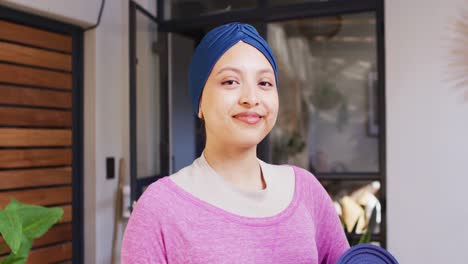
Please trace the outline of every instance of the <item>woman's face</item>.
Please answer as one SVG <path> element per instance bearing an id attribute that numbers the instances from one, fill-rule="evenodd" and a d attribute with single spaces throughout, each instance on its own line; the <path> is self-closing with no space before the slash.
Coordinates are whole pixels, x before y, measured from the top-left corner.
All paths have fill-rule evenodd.
<path id="1" fill-rule="evenodd" d="M 257 145 L 271 130 L 276 122 L 278 111 L 278 96 L 275 77 L 272 66 L 262 53 L 255 48 L 243 42 L 239 42 L 222 55 L 213 68 L 204 87 L 201 100 L 199 114 L 204 119 L 208 143 L 212 142 L 217 144 L 232 145 L 239 147 L 247 148 Z"/>

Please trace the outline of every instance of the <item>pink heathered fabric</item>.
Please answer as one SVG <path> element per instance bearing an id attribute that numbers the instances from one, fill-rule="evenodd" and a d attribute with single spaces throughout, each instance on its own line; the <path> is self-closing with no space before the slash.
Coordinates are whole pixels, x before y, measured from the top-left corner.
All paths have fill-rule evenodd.
<path id="1" fill-rule="evenodd" d="M 258 263 L 313 263 L 334 264 L 349 247 L 344 232 L 330 198 L 321 185 L 311 173 L 298 167 L 293 167 L 296 178 L 296 187 L 293 199 L 285 210 L 275 216 L 256 218 L 236 215 L 214 206 L 197 198 L 176 185 L 169 177 L 165 177 L 150 185 L 138 201 L 126 228 L 122 244 L 121 259 L 123 264 L 136 263 Z"/>

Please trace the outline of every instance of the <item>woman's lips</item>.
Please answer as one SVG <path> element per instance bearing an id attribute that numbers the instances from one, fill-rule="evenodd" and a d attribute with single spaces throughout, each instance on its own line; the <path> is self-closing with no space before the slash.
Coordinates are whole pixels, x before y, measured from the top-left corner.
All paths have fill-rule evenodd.
<path id="1" fill-rule="evenodd" d="M 236 118 L 238 120 L 251 125 L 257 124 L 261 119 L 263 117 L 256 113 L 251 113 L 245 112 L 247 113 L 241 113 L 234 116 L 234 118 Z"/>

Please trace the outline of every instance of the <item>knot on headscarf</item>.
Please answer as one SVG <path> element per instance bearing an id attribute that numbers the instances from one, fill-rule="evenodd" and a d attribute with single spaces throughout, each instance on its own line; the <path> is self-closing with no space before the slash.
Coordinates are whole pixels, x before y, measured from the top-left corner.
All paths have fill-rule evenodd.
<path id="1" fill-rule="evenodd" d="M 200 99 L 206 82 L 214 66 L 219 59 L 227 50 L 240 41 L 242 41 L 258 49 L 267 59 L 271 65 L 275 74 L 276 83 L 278 84 L 278 73 L 276 61 L 269 45 L 259 34 L 255 28 L 251 25 L 237 22 L 226 24 L 217 27 L 208 32 L 201 41 L 195 50 L 189 69 L 189 89 L 192 99 L 193 109 L 196 115 L 198 114 Z"/>

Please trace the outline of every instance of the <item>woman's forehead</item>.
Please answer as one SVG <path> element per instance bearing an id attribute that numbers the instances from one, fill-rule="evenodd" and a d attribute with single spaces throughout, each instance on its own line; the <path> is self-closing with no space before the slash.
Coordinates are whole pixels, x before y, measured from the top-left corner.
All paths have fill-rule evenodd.
<path id="1" fill-rule="evenodd" d="M 263 72 L 270 72 L 274 75 L 274 71 L 270 63 L 263 53 L 256 48 L 244 42 L 240 41 L 227 50 L 218 60 L 213 68 L 213 73 L 218 74 L 224 71 L 234 71 L 253 70 Z"/>

